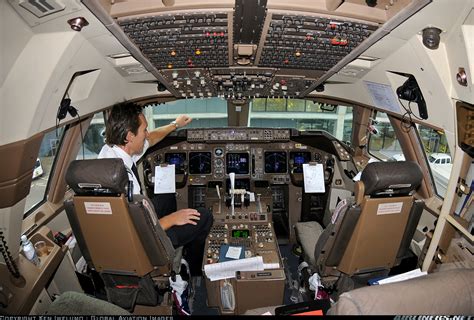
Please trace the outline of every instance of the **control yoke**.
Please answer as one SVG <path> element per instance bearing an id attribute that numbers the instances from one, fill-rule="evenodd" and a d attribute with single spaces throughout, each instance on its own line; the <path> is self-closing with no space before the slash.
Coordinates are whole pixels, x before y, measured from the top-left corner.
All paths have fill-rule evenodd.
<path id="1" fill-rule="evenodd" d="M 188 179 L 188 170 L 187 161 L 182 161 L 184 162 L 180 165 L 183 172 L 183 178 L 181 181 L 177 181 L 175 182 L 176 186 L 176 189 L 180 189 L 185 187 L 187 183 Z"/>
<path id="2" fill-rule="evenodd" d="M 295 160 L 291 159 L 289 161 L 290 174 L 290 178 L 293 185 L 297 187 L 303 187 L 304 181 L 303 179 L 298 179 L 295 177 L 299 176 L 302 177 L 302 174 L 295 174 L 294 169 L 295 171 L 296 166 L 294 165 L 294 161 Z"/>

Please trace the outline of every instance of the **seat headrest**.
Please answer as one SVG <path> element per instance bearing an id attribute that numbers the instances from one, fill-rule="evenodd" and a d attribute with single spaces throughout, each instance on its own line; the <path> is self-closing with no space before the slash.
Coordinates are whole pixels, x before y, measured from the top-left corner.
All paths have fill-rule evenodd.
<path id="1" fill-rule="evenodd" d="M 72 161 L 70 164 L 66 174 L 66 183 L 72 188 L 76 194 L 126 194 L 129 181 L 127 170 L 122 160 L 117 158 L 109 158 L 107 159 L 77 160 Z"/>
<path id="2" fill-rule="evenodd" d="M 374 162 L 367 165 L 362 172 L 361 179 L 360 179 L 364 184 L 365 190 L 364 194 L 373 196 L 376 195 L 399 195 L 408 194 L 412 191 L 417 189 L 423 179 L 423 175 L 418 164 L 414 162 L 404 161 L 398 162 Z"/>

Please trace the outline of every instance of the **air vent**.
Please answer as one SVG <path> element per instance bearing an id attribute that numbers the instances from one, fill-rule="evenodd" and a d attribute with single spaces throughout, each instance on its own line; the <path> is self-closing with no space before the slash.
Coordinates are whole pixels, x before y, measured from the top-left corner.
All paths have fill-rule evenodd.
<path id="1" fill-rule="evenodd" d="M 64 10 L 65 6 L 61 1 L 57 0 L 19 0 L 19 5 L 27 10 L 32 13 L 39 18 L 43 17 L 50 14 L 63 10 Z"/>
<path id="2" fill-rule="evenodd" d="M 122 76 L 127 76 L 147 73 L 147 70 L 133 57 L 129 54 L 119 54 L 115 55 L 109 56 L 108 60 L 112 63 Z"/>

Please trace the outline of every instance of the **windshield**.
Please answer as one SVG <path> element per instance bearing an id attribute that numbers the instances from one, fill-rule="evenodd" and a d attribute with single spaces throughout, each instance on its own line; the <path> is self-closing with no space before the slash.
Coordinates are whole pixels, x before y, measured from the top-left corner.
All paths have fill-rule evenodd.
<path id="1" fill-rule="evenodd" d="M 322 130 L 326 131 L 340 140 L 347 142 L 351 141 L 352 129 L 352 107 L 339 105 L 325 104 L 302 99 L 268 98 L 255 98 L 249 102 L 249 113 L 247 125 L 249 127 L 293 128 L 301 131 L 310 130 Z M 193 121 L 186 128 L 201 128 L 228 127 L 227 112 L 228 104 L 226 100 L 219 98 L 210 98 L 208 99 L 188 99 L 152 105 L 145 112 L 149 125 L 153 124 L 154 128 L 165 125 L 181 114 L 186 114 L 192 117 Z"/>

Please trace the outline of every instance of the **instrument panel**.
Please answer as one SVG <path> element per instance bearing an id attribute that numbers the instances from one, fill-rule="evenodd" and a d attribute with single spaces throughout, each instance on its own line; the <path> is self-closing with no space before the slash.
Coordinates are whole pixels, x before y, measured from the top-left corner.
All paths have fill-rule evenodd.
<path id="1" fill-rule="evenodd" d="M 236 183 L 249 186 L 260 181 L 267 181 L 271 184 L 281 184 L 290 182 L 290 174 L 303 173 L 303 164 L 311 162 L 321 163 L 326 169 L 328 160 L 333 160 L 333 155 L 318 149 L 290 141 L 274 143 L 235 143 L 231 141 L 220 144 L 193 143 L 186 141 L 156 151 L 145 156 L 149 168 L 164 164 L 174 164 L 177 176 L 187 173 L 188 185 L 205 185 L 214 180 L 224 180 L 233 172 L 236 176 Z M 151 169 L 146 176 L 147 183 L 152 185 L 154 180 L 154 173 Z"/>
<path id="2" fill-rule="evenodd" d="M 166 138 L 174 141 L 167 141 L 165 145 L 159 145 L 148 151 L 145 160 L 145 179 L 148 187 L 152 187 L 154 183 L 154 166 L 166 164 L 175 164 L 175 174 L 182 176 L 176 180 L 185 181 L 177 188 L 188 186 L 206 186 L 217 184 L 223 187 L 227 187 L 229 174 L 234 173 L 236 177 L 236 183 L 247 190 L 281 184 L 290 184 L 292 180 L 292 175 L 303 174 L 303 164 L 311 162 L 322 164 L 325 172 L 325 182 L 329 183 L 337 160 L 342 161 L 350 161 L 351 157 L 349 152 L 338 140 L 324 132 L 299 132 L 291 129 L 259 128 L 213 128 L 211 129 L 192 129 L 182 130 Z"/>

